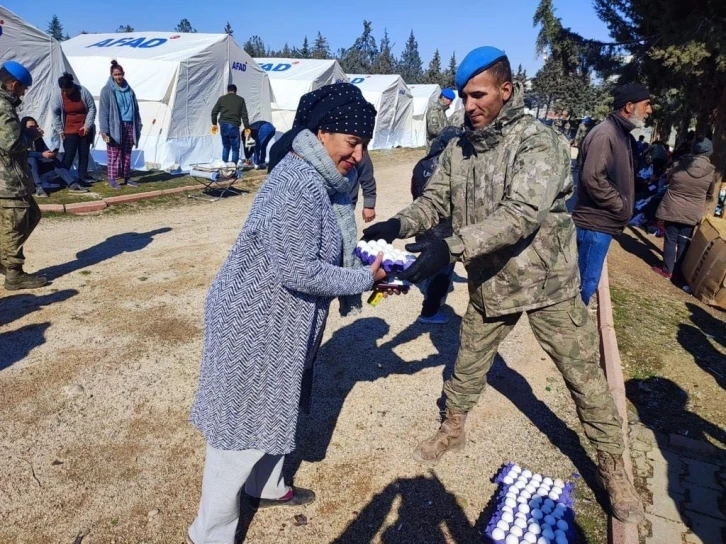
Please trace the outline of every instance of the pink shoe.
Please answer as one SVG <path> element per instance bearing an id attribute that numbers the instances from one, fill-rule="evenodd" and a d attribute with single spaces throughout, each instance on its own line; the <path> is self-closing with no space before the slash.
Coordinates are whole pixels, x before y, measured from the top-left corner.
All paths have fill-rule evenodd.
<path id="1" fill-rule="evenodd" d="M 654 266 L 653 265 L 652 270 L 664 278 L 669 280 L 672 278 L 672 274 L 670 273 L 665 272 L 660 266 Z"/>

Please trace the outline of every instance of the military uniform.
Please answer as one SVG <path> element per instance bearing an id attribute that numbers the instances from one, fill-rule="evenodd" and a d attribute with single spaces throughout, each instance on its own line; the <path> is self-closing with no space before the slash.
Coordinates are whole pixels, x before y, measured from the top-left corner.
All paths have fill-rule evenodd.
<path id="1" fill-rule="evenodd" d="M 40 209 L 33 198 L 34 185 L 28 169 L 27 150 L 32 144 L 32 138 L 22 135 L 20 121 L 15 110 L 21 101 L 5 89 L 0 86 L 0 264 L 4 270 L 20 272 L 24 263 L 23 245 L 39 222 L 41 217 Z"/>
<path id="2" fill-rule="evenodd" d="M 476 403 L 486 384 L 486 376 L 501 343 L 523 314 L 527 313 L 534 333 L 543 348 L 552 358 L 565 379 L 588 437 L 598 451 L 619 455 L 623 452 L 621 422 L 599 363 L 598 331 L 579 295 L 580 286 L 575 227 L 564 203 L 572 192 L 569 146 L 564 137 L 524 113 L 523 87 L 516 82 L 513 95 L 492 124 L 482 129 L 471 131 L 449 143 L 423 195 L 395 217 L 401 222 L 400 238 L 409 237 L 432 228 L 445 218 L 453 218 L 454 235 L 446 239 L 452 261 L 461 260 L 468 270 L 470 302 L 461 327 L 461 344 L 453 377 L 445 383 L 447 409 L 454 414 L 466 414 Z"/>
<path id="3" fill-rule="evenodd" d="M 447 126 L 452 126 L 458 128 L 464 128 L 465 122 L 465 109 L 458 109 L 449 117 L 448 121 Z"/>
<path id="4" fill-rule="evenodd" d="M 449 124 L 445 113 L 448 108 L 442 101 L 440 97 L 438 100 L 429 107 L 426 113 L 426 122 L 427 148 L 429 148 L 432 142 L 445 127 Z"/>

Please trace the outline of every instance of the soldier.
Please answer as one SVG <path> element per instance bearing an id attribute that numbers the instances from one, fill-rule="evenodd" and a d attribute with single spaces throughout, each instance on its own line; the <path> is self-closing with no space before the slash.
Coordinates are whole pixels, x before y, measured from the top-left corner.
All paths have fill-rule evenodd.
<path id="1" fill-rule="evenodd" d="M 462 321 L 460 349 L 452 378 L 445 383 L 446 410 L 444 421 L 434 436 L 420 443 L 413 455 L 418 462 L 435 463 L 448 451 L 461 450 L 465 444 L 465 423 L 468 412 L 475 406 L 486 385 L 487 374 L 500 344 L 525 312 L 536 337 L 561 372 L 575 402 L 585 432 L 597 451 L 598 475 L 609 495 L 613 515 L 624 522 L 638 523 L 644 515 L 636 492 L 625 471 L 622 455 L 624 449 L 621 422 L 599 363 L 598 331 L 580 297 L 575 226 L 564 203 L 572 191 L 569 146 L 565 138 L 524 112 L 522 83 L 513 83 L 509 61 L 503 52 L 493 47 L 481 47 L 468 54 L 457 71 L 456 83 L 471 129 L 448 145 L 423 195 L 393 218 L 365 229 L 364 238 L 384 239 L 407 238 L 428 230 L 451 216 L 455 233 L 446 239 L 428 238 L 406 248 L 421 253 L 416 261 L 401 277 L 416 282 L 427 278 L 451 262 L 462 261 L 468 272 L 470 303 Z"/>
<path id="2" fill-rule="evenodd" d="M 427 150 L 430 147 L 431 143 L 445 127 L 449 125 L 446 115 L 446 111 L 449 107 L 455 98 L 453 90 L 446 88 L 441 93 L 437 101 L 429 107 L 426 113 Z"/>
<path id="3" fill-rule="evenodd" d="M 21 104 L 21 98 L 33 81 L 30 72 L 20 63 L 13 61 L 6 61 L 0 69 L 0 273 L 5 275 L 4 287 L 8 290 L 29 289 L 41 287 L 48 282 L 45 278 L 27 274 L 23 270 L 24 258 L 23 245 L 39 222 L 41 217 L 40 209 L 32 196 L 34 192 L 34 183 L 28 170 L 28 149 L 42 134 L 36 129 L 29 129 L 21 132 L 21 124 L 15 109 Z"/>
<path id="4" fill-rule="evenodd" d="M 582 143 L 589 132 L 593 128 L 594 124 L 590 116 L 583 118 L 576 132 L 575 138 L 573 144 L 573 146 L 579 149 Z"/>

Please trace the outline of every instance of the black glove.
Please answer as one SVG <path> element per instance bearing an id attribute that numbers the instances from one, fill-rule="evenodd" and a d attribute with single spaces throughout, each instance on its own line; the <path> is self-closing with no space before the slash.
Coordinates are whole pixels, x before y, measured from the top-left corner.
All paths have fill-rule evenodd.
<path id="1" fill-rule="evenodd" d="M 419 242 L 406 245 L 406 251 L 420 253 L 416 260 L 409 268 L 398 275 L 399 279 L 417 283 L 435 275 L 451 262 L 451 255 L 447 244 L 443 239 L 428 238 Z"/>
<path id="2" fill-rule="evenodd" d="M 389 244 L 398 237 L 401 227 L 400 219 L 392 218 L 384 222 L 377 223 L 363 230 L 363 235 L 362 239 L 367 241 L 372 240 L 384 239 Z"/>

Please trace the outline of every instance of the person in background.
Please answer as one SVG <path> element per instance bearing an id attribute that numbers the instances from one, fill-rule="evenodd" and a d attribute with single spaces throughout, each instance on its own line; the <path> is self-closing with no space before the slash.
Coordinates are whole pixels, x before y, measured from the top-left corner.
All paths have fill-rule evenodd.
<path id="1" fill-rule="evenodd" d="M 635 185 L 634 138 L 630 133 L 634 129 L 643 127 L 647 118 L 652 112 L 649 91 L 640 83 L 630 83 L 615 89 L 613 106 L 614 110 L 605 120 L 590 131 L 582 143 L 578 159 L 580 167 L 580 181 L 578 185 L 577 202 L 572 216 L 577 228 L 578 259 L 582 286 L 581 295 L 586 306 L 598 287 L 605 260 L 613 237 L 621 234 L 633 215 Z"/>
<path id="2" fill-rule="evenodd" d="M 660 140 L 655 140 L 644 152 L 644 156 L 649 156 L 653 167 L 653 176 L 657 181 L 664 174 L 668 163 L 669 153 L 668 148 L 665 143 Z"/>
<path id="3" fill-rule="evenodd" d="M 681 158 L 682 156 L 687 155 L 692 153 L 692 148 L 695 142 L 696 138 L 695 131 L 692 130 L 687 133 L 686 137 L 683 142 L 679 145 L 673 153 L 672 158 L 673 162 L 675 162 Z"/>
<path id="4" fill-rule="evenodd" d="M 206 455 L 198 515 L 187 532 L 192 544 L 233 544 L 240 512 L 240 497 L 247 497 L 257 508 L 302 506 L 315 501 L 314 491 L 286 485 L 281 471 L 285 456 L 294 450 L 304 370 L 312 364 L 319 347 L 332 298 L 360 294 L 385 277 L 381 253 L 370 267 L 363 266 L 355 255 L 357 231 L 349 196 L 350 182 L 346 176 L 363 158 L 375 125 L 376 109 L 364 99 L 360 89 L 349 83 L 327 85 L 301 97 L 292 128 L 271 149 L 271 173 L 255 198 L 242 231 L 211 286 L 205 302 L 205 334 L 200 379 L 190 418 L 206 439 Z"/>
<path id="5" fill-rule="evenodd" d="M 78 159 L 78 176 L 79 184 L 73 184 L 68 187 L 73 191 L 78 191 L 91 180 L 87 174 L 91 146 L 95 137 L 95 129 L 96 107 L 92 94 L 85 88 L 74 82 L 73 74 L 65 73 L 57 80 L 60 90 L 51 96 L 51 107 L 53 128 L 61 139 L 64 152 L 63 157 L 63 164 L 66 170 L 70 171 L 77 156 Z"/>
<path id="6" fill-rule="evenodd" d="M 4 286 L 6 290 L 31 289 L 43 287 L 47 282 L 46 278 L 26 273 L 23 268 L 25 261 L 23 246 L 41 219 L 41 212 L 33 197 L 34 187 L 28 171 L 27 150 L 41 135 L 36 129 L 21 130 L 21 124 L 16 111 L 21 104 L 21 99 L 33 82 L 32 76 L 26 67 L 15 61 L 6 61 L 0 69 L 0 274 L 5 276 Z"/>
<path id="7" fill-rule="evenodd" d="M 51 151 L 43 139 L 43 131 L 39 128 L 36 120 L 29 116 L 21 119 L 21 130 L 27 134 L 40 134 L 40 138 L 36 138 L 28 150 L 28 163 L 35 186 L 35 196 L 41 198 L 48 198 L 46 190 L 60 187 L 49 182 L 54 177 L 60 177 L 71 190 L 81 192 L 89 191 L 77 182 L 57 157 L 57 151 Z"/>
<path id="8" fill-rule="evenodd" d="M 426 122 L 427 146 L 430 147 L 431 143 L 448 124 L 446 112 L 456 97 L 455 92 L 451 89 L 445 87 L 442 91 L 437 101 L 430 105 L 426 113 Z"/>
<path id="9" fill-rule="evenodd" d="M 447 127 L 454 127 L 458 129 L 464 129 L 466 121 L 465 113 L 465 109 L 462 108 L 452 113 L 448 120 Z"/>
<path id="10" fill-rule="evenodd" d="M 359 194 L 362 190 L 363 198 L 362 220 L 366 223 L 373 221 L 376 216 L 375 208 L 376 202 L 376 181 L 374 175 L 374 168 L 370 155 L 367 151 L 361 160 L 355 165 L 355 174 L 350 176 L 352 183 L 350 193 L 351 203 L 354 209 L 356 208 Z"/>
<path id="11" fill-rule="evenodd" d="M 582 119 L 582 120 L 577 129 L 575 137 L 573 141 L 573 147 L 580 148 L 582 143 L 595 124 L 591 117 L 587 116 Z"/>
<path id="12" fill-rule="evenodd" d="M 646 167 L 645 157 L 645 152 L 649 145 L 645 141 L 645 135 L 640 135 L 636 144 L 635 151 L 636 149 L 636 164 L 638 173 L 642 169 Z"/>
<path id="13" fill-rule="evenodd" d="M 251 137 L 254 141 L 254 145 L 252 155 L 252 163 L 256 169 L 263 170 L 267 168 L 267 147 L 274 136 L 276 132 L 276 128 L 269 122 L 261 120 L 253 123 L 243 130 L 243 138 L 245 142 Z M 245 143 L 245 156 L 249 161 L 248 148 Z"/>
<path id="14" fill-rule="evenodd" d="M 665 237 L 663 253 L 663 266 L 653 266 L 654 271 L 666 279 L 671 279 L 674 274 L 680 270 L 680 264 L 690 242 L 694 228 L 707 212 L 716 188 L 715 167 L 709 159 L 713 151 L 712 142 L 706 138 L 699 138 L 692 146 L 692 153 L 683 155 L 668 173 L 668 186 L 657 210 L 656 217 L 665 223 Z"/>
<path id="15" fill-rule="evenodd" d="M 216 127 L 218 123 L 223 146 L 222 159 L 225 163 L 229 162 L 230 150 L 232 153 L 232 161 L 236 166 L 239 162 L 240 142 L 242 134 L 249 126 L 248 112 L 244 98 L 237 95 L 237 86 L 230 83 L 227 87 L 227 93 L 218 99 L 211 112 L 212 126 Z"/>
<path id="16" fill-rule="evenodd" d="M 454 272 L 455 264 L 451 263 L 431 278 L 424 281 L 421 285 L 424 296 L 423 306 L 418 321 L 425 324 L 447 324 L 450 318 L 439 310 L 445 301 L 450 288 Z M 463 133 L 463 127 L 450 126 L 445 128 L 432 143 L 429 153 L 415 165 L 412 176 L 411 191 L 414 200 L 422 196 L 426 187 L 438 164 L 440 156 L 450 141 Z M 445 239 L 453 235 L 452 221 L 448 218 L 429 231 L 416 237 L 416 241 L 420 242 L 431 236 Z"/>
<path id="17" fill-rule="evenodd" d="M 99 122 L 101 135 L 106 143 L 107 155 L 108 182 L 110 187 L 116 190 L 120 189 L 119 179 L 121 183 L 135 188 L 139 184 L 131 179 L 131 160 L 133 148 L 139 144 L 142 126 L 139 107 L 135 93 L 126 80 L 123 67 L 112 59 L 108 82 L 101 91 L 99 105 Z"/>

